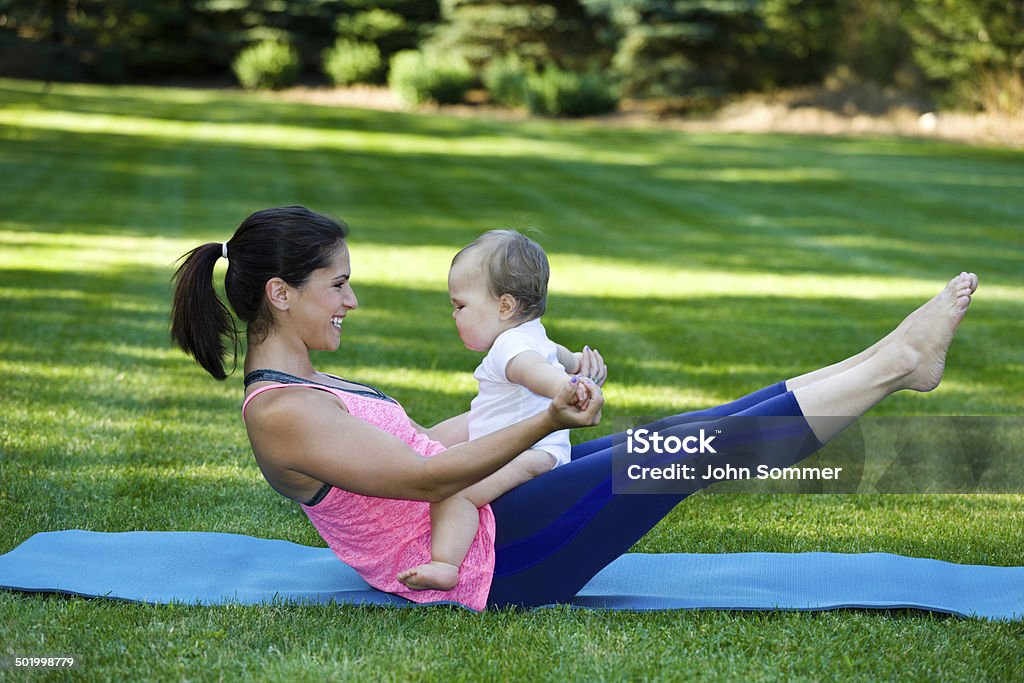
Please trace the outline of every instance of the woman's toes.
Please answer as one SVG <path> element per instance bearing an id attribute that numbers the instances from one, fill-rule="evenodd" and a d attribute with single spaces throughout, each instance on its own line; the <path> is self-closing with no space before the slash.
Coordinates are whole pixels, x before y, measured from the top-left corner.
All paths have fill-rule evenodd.
<path id="1" fill-rule="evenodd" d="M 961 286 L 966 287 L 969 291 L 969 293 L 973 293 L 977 288 L 978 284 L 978 278 L 976 274 L 964 271 L 958 277 Z"/>

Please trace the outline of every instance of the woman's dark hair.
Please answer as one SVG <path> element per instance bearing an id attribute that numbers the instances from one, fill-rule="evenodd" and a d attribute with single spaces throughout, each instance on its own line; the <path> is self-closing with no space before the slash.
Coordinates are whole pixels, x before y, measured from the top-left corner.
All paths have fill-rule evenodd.
<path id="1" fill-rule="evenodd" d="M 227 243 L 206 243 L 185 254 L 174 276 L 175 286 L 171 316 L 171 335 L 173 340 L 216 379 L 225 380 L 224 357 L 227 353 L 225 339 L 232 341 L 234 365 L 237 363 L 238 333 L 229 310 L 216 293 L 213 280 L 214 266 L 227 250 L 228 266 L 225 281 L 225 291 L 232 309 L 245 324 L 247 333 L 252 341 L 263 341 L 270 330 L 272 318 L 264 293 L 266 283 L 276 276 L 296 288 L 304 287 L 314 270 L 326 267 L 348 234 L 348 226 L 343 222 L 311 211 L 301 205 L 259 210 L 244 220 Z"/>

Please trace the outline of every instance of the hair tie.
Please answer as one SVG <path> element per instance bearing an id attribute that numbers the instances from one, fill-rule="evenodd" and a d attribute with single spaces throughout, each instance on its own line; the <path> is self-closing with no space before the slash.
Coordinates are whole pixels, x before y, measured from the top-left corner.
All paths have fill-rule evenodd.
<path id="1" fill-rule="evenodd" d="M 228 259 L 228 247 L 227 242 L 223 242 L 225 243 L 222 243 L 222 254 L 221 254 L 224 259 Z"/>

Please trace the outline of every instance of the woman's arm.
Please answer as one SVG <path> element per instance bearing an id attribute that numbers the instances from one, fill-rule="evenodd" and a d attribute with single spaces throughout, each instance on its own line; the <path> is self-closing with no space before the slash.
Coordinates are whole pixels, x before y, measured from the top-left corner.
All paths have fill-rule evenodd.
<path id="1" fill-rule="evenodd" d="M 598 424 L 603 400 L 599 386 L 585 382 L 587 406 L 577 405 L 577 383 L 566 382 L 546 411 L 484 437 L 457 445 L 433 457 L 424 458 L 399 439 L 345 412 L 336 398 L 317 392 L 280 390 L 249 407 L 247 427 L 253 448 L 262 462 L 293 471 L 342 489 L 364 495 L 436 502 L 444 499 L 493 473 L 549 433 L 561 429 Z"/>

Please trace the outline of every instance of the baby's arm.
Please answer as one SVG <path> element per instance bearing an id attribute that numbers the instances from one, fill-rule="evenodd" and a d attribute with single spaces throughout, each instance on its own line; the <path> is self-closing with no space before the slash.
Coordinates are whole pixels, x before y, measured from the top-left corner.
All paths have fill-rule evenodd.
<path id="1" fill-rule="evenodd" d="M 523 351 L 510 360 L 505 369 L 506 378 L 513 383 L 525 387 L 535 394 L 549 398 L 553 398 L 571 376 L 564 371 L 549 363 L 545 358 L 535 351 Z"/>
<path id="2" fill-rule="evenodd" d="M 447 419 L 429 428 L 423 427 L 410 419 L 417 432 L 424 434 L 433 440 L 441 443 L 447 447 L 468 441 L 468 412 Z"/>
<path id="3" fill-rule="evenodd" d="M 558 362 L 564 367 L 566 372 L 570 374 L 574 374 L 578 373 L 582 364 L 582 353 L 574 353 L 570 351 L 565 347 L 559 344 L 555 344 L 556 348 Z"/>
<path id="4" fill-rule="evenodd" d="M 539 396 L 553 398 L 564 384 L 570 375 L 547 362 L 545 358 L 535 351 L 524 351 L 511 359 L 505 369 L 506 378 L 511 382 L 523 386 Z M 584 351 L 578 354 L 564 351 L 577 362 L 574 366 L 574 372 L 590 378 L 599 386 L 603 384 L 607 376 L 607 368 L 598 352 L 585 346 Z M 578 404 L 585 408 L 589 394 L 581 388 L 578 392 Z"/>

